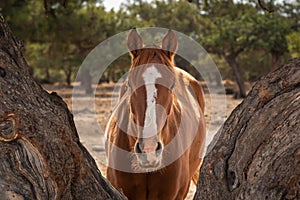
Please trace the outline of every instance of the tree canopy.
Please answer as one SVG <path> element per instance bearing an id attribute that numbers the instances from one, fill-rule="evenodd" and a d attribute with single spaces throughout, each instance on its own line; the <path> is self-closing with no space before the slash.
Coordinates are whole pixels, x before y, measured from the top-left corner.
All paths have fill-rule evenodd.
<path id="1" fill-rule="evenodd" d="M 300 32 L 299 28 L 300 20 L 300 1 L 280 1 L 260 2 L 267 8 L 274 11 L 271 13 L 264 11 L 256 1 L 206 0 L 192 1 L 194 4 L 184 0 L 166 0 L 160 1 L 156 0 L 150 1 L 131 0 L 121 5 L 120 10 L 106 10 L 101 0 L 91 0 L 87 1 L 77 0 L 67 1 L 67 7 L 65 0 L 46 0 L 42 1 L 28 0 L 9 0 L 0 2 L 0 12 L 6 19 L 17 36 L 24 41 L 25 55 L 32 69 L 34 76 L 38 79 L 49 82 L 62 81 L 71 82 L 85 56 L 97 45 L 102 41 L 115 34 L 133 27 L 147 27 L 152 26 L 168 28 L 184 33 L 196 40 L 210 53 L 219 68 L 223 78 L 235 79 L 239 83 L 241 96 L 244 96 L 243 85 L 244 80 L 253 81 L 274 68 L 277 64 L 290 58 L 299 56 L 299 50 Z M 125 72 L 129 66 L 129 56 L 125 55 L 111 65 L 105 74 L 106 79 L 115 80 Z M 184 61 L 177 57 L 178 66 Z M 48 12 L 45 16 L 45 7 Z"/>

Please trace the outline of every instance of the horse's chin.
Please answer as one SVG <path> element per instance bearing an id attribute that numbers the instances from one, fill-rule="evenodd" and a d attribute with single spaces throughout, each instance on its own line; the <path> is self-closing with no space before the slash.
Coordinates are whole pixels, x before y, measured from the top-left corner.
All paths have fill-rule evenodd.
<path id="1" fill-rule="evenodd" d="M 139 163 L 139 167 L 141 168 L 148 169 L 155 168 L 155 169 L 160 167 L 160 162 L 158 162 L 154 164 L 145 164 Z"/>
<path id="2" fill-rule="evenodd" d="M 138 171 L 142 173 L 146 173 L 158 171 L 161 167 L 161 161 L 157 161 L 157 162 L 149 164 L 150 163 L 146 163 L 146 164 L 142 162 L 140 162 L 138 160 Z"/>

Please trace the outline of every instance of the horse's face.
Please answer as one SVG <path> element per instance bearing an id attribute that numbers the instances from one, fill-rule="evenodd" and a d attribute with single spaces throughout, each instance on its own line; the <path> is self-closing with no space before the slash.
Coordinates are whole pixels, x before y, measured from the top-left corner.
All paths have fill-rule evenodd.
<path id="1" fill-rule="evenodd" d="M 138 166 L 144 168 L 158 168 L 161 164 L 164 145 L 166 135 L 162 134 L 163 129 L 167 118 L 171 111 L 173 100 L 173 90 L 175 82 L 173 64 L 173 60 L 174 52 L 177 47 L 177 39 L 175 45 L 171 44 L 176 48 L 171 50 L 171 53 L 163 49 L 168 49 L 171 47 L 164 47 L 164 45 L 170 45 L 169 43 L 174 40 L 175 35 L 173 32 L 169 32 L 165 37 L 163 41 L 162 49 L 158 49 L 153 47 L 143 49 L 141 38 L 134 29 L 128 37 L 128 46 L 131 50 L 132 62 L 131 72 L 128 78 L 128 84 L 132 91 L 129 103 L 130 107 L 131 118 L 135 123 L 137 125 L 135 131 L 136 139 L 132 145 L 137 156 Z M 142 44 L 138 46 L 133 49 L 130 45 L 135 44 Z"/>
<path id="2" fill-rule="evenodd" d="M 136 131 L 137 140 L 135 141 L 134 148 L 135 153 L 137 153 L 138 163 L 140 167 L 149 168 L 158 167 L 161 163 L 163 147 L 164 136 L 161 132 L 165 124 L 167 117 L 170 113 L 173 101 L 172 86 L 175 80 L 170 78 L 167 82 L 161 82 L 164 77 L 163 72 L 167 69 L 166 66 L 152 64 L 143 66 L 130 76 L 129 77 L 129 83 L 132 90 L 132 94 L 130 100 L 130 109 L 131 117 L 137 126 Z M 136 73 L 141 73 L 142 80 L 137 79 Z M 140 85 L 141 81 L 143 85 Z"/>

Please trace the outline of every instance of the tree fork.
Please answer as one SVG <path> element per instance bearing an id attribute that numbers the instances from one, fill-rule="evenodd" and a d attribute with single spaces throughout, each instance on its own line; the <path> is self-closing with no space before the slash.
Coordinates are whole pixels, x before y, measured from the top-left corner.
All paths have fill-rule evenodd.
<path id="1" fill-rule="evenodd" d="M 28 66 L 21 52 L 22 45 L 12 34 L 3 18 L 0 18 L 0 25 L 0 133 L 0 195 L 1 199 L 74 199 L 116 199 L 126 199 L 120 192 L 111 187 L 109 183 L 102 177 L 98 169 L 94 160 L 80 142 L 74 123 L 73 118 L 66 105 L 61 98 L 54 93 L 48 94 L 41 86 L 35 82 L 29 72 Z"/>

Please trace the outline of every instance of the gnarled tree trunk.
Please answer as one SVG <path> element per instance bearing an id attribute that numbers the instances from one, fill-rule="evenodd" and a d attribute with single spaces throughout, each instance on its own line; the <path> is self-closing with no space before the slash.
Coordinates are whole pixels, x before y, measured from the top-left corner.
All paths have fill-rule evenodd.
<path id="1" fill-rule="evenodd" d="M 28 67 L 20 51 L 21 45 L 13 36 L 4 20 L 0 18 L 0 200 L 13 199 L 64 199 L 68 200 L 75 199 L 125 199 L 125 197 L 116 190 L 112 188 L 108 182 L 102 177 L 93 159 L 80 142 L 77 134 L 72 115 L 68 110 L 66 105 L 61 98 L 54 93 L 49 94 L 40 87 L 33 79 L 29 73 Z"/>
<path id="2" fill-rule="evenodd" d="M 237 107 L 226 121 L 222 129 L 218 132 L 219 138 L 213 148 L 205 158 L 202 166 L 196 194 L 194 200 L 205 199 L 270 199 L 274 200 L 279 199 L 300 199 L 300 58 L 291 61 L 272 72 L 257 82 L 242 103 Z"/>

